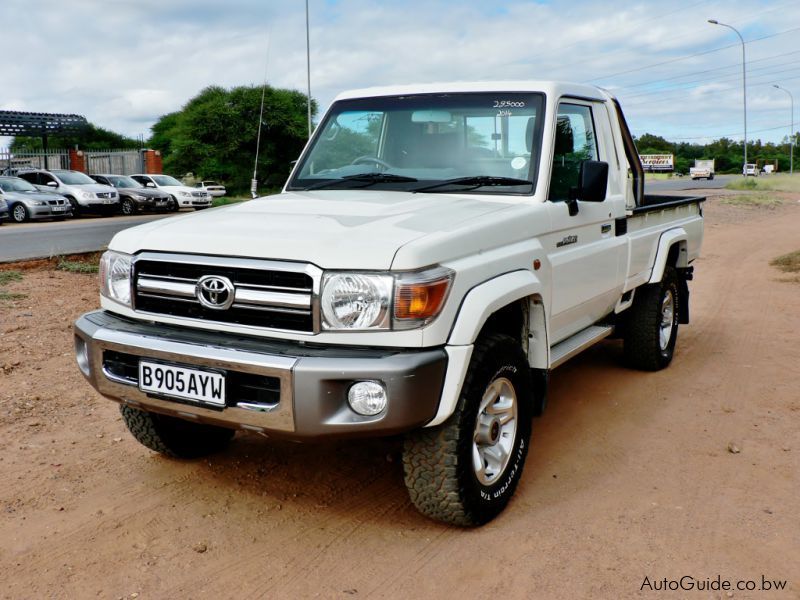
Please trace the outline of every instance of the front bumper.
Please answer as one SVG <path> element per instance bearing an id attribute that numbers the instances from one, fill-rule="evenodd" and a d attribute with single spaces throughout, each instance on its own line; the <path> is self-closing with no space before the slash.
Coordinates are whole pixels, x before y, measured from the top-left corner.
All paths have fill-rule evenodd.
<path id="1" fill-rule="evenodd" d="M 63 211 L 53 211 L 51 206 L 35 206 L 29 207 L 29 214 L 31 219 L 38 219 L 68 217 L 72 215 L 72 210 L 70 205 L 65 205 Z"/>
<path id="2" fill-rule="evenodd" d="M 75 342 L 81 370 L 89 382 L 107 398 L 145 410 L 226 427 L 253 430 L 267 434 L 301 440 L 316 440 L 335 437 L 391 435 L 423 426 L 436 415 L 447 369 L 447 353 L 442 348 L 418 350 L 315 346 L 276 340 L 266 340 L 223 333 L 201 331 L 130 320 L 105 311 L 84 314 L 75 324 Z M 221 408 L 181 401 L 142 392 L 138 387 L 138 359 L 142 357 L 187 367 L 223 370 L 229 382 L 225 407 Z M 354 381 L 380 381 L 388 392 L 388 406 L 382 413 L 373 417 L 362 416 L 349 409 L 347 393 Z M 271 396 L 262 394 L 255 402 L 252 391 L 260 386 L 274 390 Z"/>

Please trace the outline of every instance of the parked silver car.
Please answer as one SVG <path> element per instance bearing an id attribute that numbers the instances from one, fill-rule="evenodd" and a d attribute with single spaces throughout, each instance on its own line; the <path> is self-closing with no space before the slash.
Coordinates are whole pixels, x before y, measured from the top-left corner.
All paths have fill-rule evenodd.
<path id="1" fill-rule="evenodd" d="M 73 216 L 77 216 L 83 212 L 93 212 L 108 215 L 118 213 L 120 205 L 119 194 L 115 188 L 99 184 L 80 171 L 57 169 L 48 170 L 40 169 L 34 169 L 18 173 L 20 177 L 35 185 L 39 190 L 56 192 L 66 197 L 72 207 Z"/>
<path id="2" fill-rule="evenodd" d="M 45 219 L 52 218 L 61 220 L 72 215 L 72 207 L 63 195 L 52 192 L 41 192 L 33 185 L 22 178 L 10 176 L 0 176 L 0 198 L 4 199 L 7 205 L 11 220 L 15 222 L 20 223 L 33 219 Z"/>
<path id="3" fill-rule="evenodd" d="M 4 198 L 2 193 L 0 193 L 0 226 L 5 221 L 9 219 L 9 209 L 5 199 Z"/>

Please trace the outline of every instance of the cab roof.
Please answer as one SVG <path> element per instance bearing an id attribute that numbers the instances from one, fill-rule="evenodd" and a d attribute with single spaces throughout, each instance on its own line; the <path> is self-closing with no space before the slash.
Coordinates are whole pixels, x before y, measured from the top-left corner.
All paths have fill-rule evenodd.
<path id="1" fill-rule="evenodd" d="M 336 97 L 334 101 L 356 98 L 423 94 L 485 92 L 539 92 L 551 97 L 573 96 L 602 101 L 610 99 L 608 93 L 598 87 L 584 84 L 554 81 L 533 81 L 493 81 L 471 82 L 429 83 L 393 86 L 375 87 L 351 90 L 342 92 Z"/>

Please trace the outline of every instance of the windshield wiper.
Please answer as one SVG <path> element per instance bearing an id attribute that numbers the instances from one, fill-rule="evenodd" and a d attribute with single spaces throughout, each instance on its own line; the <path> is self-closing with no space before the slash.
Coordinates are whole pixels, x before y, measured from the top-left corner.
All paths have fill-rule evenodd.
<path id="1" fill-rule="evenodd" d="M 530 185 L 532 181 L 522 179 L 507 177 L 483 175 L 472 176 L 449 179 L 432 184 L 424 186 L 411 190 L 413 192 L 425 192 L 435 190 L 439 188 L 451 185 L 462 185 L 476 188 L 486 186 L 501 186 Z"/>
<path id="2" fill-rule="evenodd" d="M 373 172 L 369 173 L 364 173 L 345 176 L 340 178 L 322 181 L 311 185 L 297 191 L 308 191 L 337 185 L 342 183 L 351 182 L 363 182 L 366 184 L 358 187 L 367 187 L 379 183 L 391 183 L 418 182 L 416 178 L 386 173 Z"/>

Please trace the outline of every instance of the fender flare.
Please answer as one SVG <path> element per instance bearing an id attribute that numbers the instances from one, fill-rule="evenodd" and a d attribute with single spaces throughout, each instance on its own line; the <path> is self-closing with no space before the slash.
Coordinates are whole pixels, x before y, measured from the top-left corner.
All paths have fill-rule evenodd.
<path id="1" fill-rule="evenodd" d="M 491 315 L 502 308 L 522 298 L 537 295 L 542 295 L 543 287 L 542 283 L 531 271 L 520 270 L 504 274 L 483 283 L 470 290 L 464 298 L 458 312 L 458 316 L 448 339 L 448 345 L 468 345 L 474 343 L 484 325 Z"/>
<path id="2" fill-rule="evenodd" d="M 679 227 L 667 231 L 662 234 L 659 241 L 655 259 L 651 275 L 647 283 L 657 283 L 661 281 L 672 246 L 683 243 L 683 248 L 688 238 L 688 234 L 684 228 Z M 686 266 L 681 264 L 681 257 L 678 256 L 678 266 Z"/>
<path id="3" fill-rule="evenodd" d="M 537 295 L 542 296 L 543 286 L 540 280 L 530 271 L 521 270 L 504 274 L 483 283 L 470 290 L 464 298 L 459 309 L 457 318 L 449 337 L 446 349 L 448 356 L 448 365 L 437 414 L 425 427 L 432 427 L 440 424 L 450 417 L 455 409 L 472 354 L 473 345 L 485 323 L 493 313 L 510 304 L 523 298 Z M 549 348 L 545 348 L 544 361 L 547 362 Z M 546 346 L 547 335 L 540 337 Z M 545 321 L 542 317 L 541 322 L 537 319 L 540 326 Z"/>

